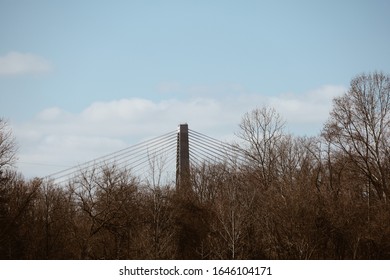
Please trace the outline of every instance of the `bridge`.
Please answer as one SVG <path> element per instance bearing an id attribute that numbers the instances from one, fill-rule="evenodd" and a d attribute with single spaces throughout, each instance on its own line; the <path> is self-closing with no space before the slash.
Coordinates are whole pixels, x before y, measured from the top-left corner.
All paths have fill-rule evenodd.
<path id="1" fill-rule="evenodd" d="M 206 165 L 213 165 L 224 164 L 232 168 L 236 168 L 238 163 L 244 163 L 247 159 L 241 149 L 236 146 L 216 139 L 188 128 L 188 124 L 179 124 L 178 129 L 150 139 L 120 150 L 46 176 L 44 179 L 49 180 L 58 185 L 62 185 L 75 179 L 82 174 L 87 174 L 93 171 L 95 175 L 99 175 L 104 172 L 104 168 L 114 167 L 123 170 L 129 170 L 130 174 L 138 178 L 142 181 L 155 184 L 170 185 L 175 185 L 177 189 L 189 186 L 190 174 L 191 170 L 195 168 L 201 168 Z"/>

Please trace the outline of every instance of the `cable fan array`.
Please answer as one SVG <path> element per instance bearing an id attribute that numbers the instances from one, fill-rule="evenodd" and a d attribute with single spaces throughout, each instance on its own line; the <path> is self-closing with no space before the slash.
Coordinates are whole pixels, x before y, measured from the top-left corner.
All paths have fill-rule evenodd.
<path id="1" fill-rule="evenodd" d="M 170 173 L 172 183 L 176 171 L 178 139 L 177 131 L 173 131 L 118 151 L 49 175 L 44 178 L 60 185 L 70 181 L 85 173 L 92 171 L 98 176 L 104 172 L 104 168 L 113 166 L 119 169 L 128 169 L 134 177 L 135 175 L 142 180 L 152 173 L 150 169 L 157 168 L 157 172 L 161 172 Z M 236 146 L 223 142 L 193 130 L 189 130 L 188 134 L 189 144 L 189 153 L 190 163 L 193 168 L 200 168 L 205 165 L 210 165 L 225 164 L 228 168 L 235 169 L 241 165 L 248 161 L 240 148 Z"/>
<path id="2" fill-rule="evenodd" d="M 191 130 L 189 130 L 190 161 L 193 167 L 200 167 L 205 164 L 208 165 L 212 165 L 223 164 L 232 169 L 234 169 L 248 161 L 242 151 L 238 146 L 226 143 L 213 138 L 201 133 Z"/>
<path id="3" fill-rule="evenodd" d="M 44 178 L 50 180 L 59 185 L 63 184 L 75 178 L 81 174 L 95 169 L 95 175 L 99 175 L 104 172 L 104 168 L 114 166 L 119 169 L 129 169 L 132 175 L 142 178 L 147 174 L 154 165 L 158 164 L 160 169 L 165 169 L 160 171 L 174 170 L 173 166 L 175 165 L 176 161 L 177 137 L 177 132 L 173 131 L 152 139 L 141 142 L 137 144 L 118 151 L 89 161 L 84 163 L 49 175 Z"/>

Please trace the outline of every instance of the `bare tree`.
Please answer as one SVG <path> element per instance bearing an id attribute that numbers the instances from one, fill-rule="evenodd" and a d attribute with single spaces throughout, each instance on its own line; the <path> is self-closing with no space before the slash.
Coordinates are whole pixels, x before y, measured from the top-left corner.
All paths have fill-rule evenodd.
<path id="1" fill-rule="evenodd" d="M 6 170 L 6 176 L 7 180 L 4 180 L 4 183 L 0 184 L 0 259 L 21 259 L 35 257 L 35 256 L 31 249 L 30 239 L 35 238 L 33 235 L 35 219 L 34 214 L 34 206 L 36 201 L 40 186 L 39 180 L 33 180 L 27 184 L 20 174 L 14 171 Z"/>
<path id="2" fill-rule="evenodd" d="M 342 96 L 334 99 L 334 105 L 329 119 L 324 128 L 323 135 L 327 140 L 333 144 L 334 148 L 341 151 L 347 155 L 361 173 L 365 175 L 367 179 L 366 184 L 372 185 L 377 196 L 381 199 L 386 200 L 386 197 L 390 197 L 389 174 L 389 163 L 390 149 L 389 145 L 390 129 L 390 76 L 386 76 L 380 72 L 367 75 L 363 74 L 352 80 L 349 91 Z"/>
<path id="3" fill-rule="evenodd" d="M 255 109 L 250 112 L 245 114 L 239 126 L 240 130 L 236 135 L 246 143 L 241 147 L 243 152 L 253 164 L 259 172 L 261 181 L 267 188 L 275 176 L 276 167 L 275 166 L 278 160 L 278 147 L 283 136 L 283 131 L 285 123 L 277 112 L 272 108 L 264 107 L 260 109 Z"/>
<path id="4" fill-rule="evenodd" d="M 171 229 L 173 225 L 173 214 L 171 200 L 173 192 L 172 192 L 169 179 L 166 171 L 167 159 L 165 155 L 158 155 L 154 153 L 152 154 L 148 154 L 149 166 L 149 175 L 142 195 L 143 205 L 142 209 L 143 223 L 146 225 L 145 232 L 140 240 L 143 244 L 142 246 L 146 257 L 153 259 L 168 259 L 173 257 L 175 252 L 173 236 L 173 231 Z M 173 179 L 171 181 L 173 184 Z"/>
<path id="5" fill-rule="evenodd" d="M 132 245 L 132 233 L 136 223 L 134 219 L 137 217 L 137 211 L 136 199 L 138 184 L 136 178 L 131 175 L 128 170 L 119 169 L 115 166 L 109 166 L 101 167 L 101 169 L 95 168 L 89 171 L 81 172 L 78 179 L 72 182 L 76 198 L 83 213 L 84 224 L 82 233 L 81 254 L 81 258 L 104 258 L 108 259 L 119 258 L 129 258 Z"/>
<path id="6" fill-rule="evenodd" d="M 15 140 L 15 139 L 12 134 L 12 130 L 10 129 L 8 124 L 4 119 L 0 118 L 0 172 L 4 167 L 11 166 L 15 163 L 16 158 L 17 146 Z"/>

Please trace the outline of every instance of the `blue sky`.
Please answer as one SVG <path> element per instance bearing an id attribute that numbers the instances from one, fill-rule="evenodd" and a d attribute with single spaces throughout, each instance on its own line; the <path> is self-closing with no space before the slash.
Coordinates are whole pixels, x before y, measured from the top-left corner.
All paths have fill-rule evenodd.
<path id="1" fill-rule="evenodd" d="M 315 135 L 320 130 L 330 108 L 332 98 L 343 93 L 353 77 L 363 72 L 382 71 L 390 74 L 389 1 L 39 1 L 0 0 L 0 116 L 8 120 L 12 126 L 19 145 L 19 169 L 29 176 L 49 174 L 62 166 L 70 166 L 135 143 L 140 140 L 174 130 L 179 123 L 188 122 L 191 128 L 220 139 L 229 139 L 235 132 L 243 114 L 257 107 L 273 105 L 286 120 L 288 129 L 298 135 Z"/>

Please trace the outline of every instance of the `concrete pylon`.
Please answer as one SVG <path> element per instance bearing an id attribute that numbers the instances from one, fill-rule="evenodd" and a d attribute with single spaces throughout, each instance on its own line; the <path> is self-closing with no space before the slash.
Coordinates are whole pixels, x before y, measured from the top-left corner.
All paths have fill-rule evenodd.
<path id="1" fill-rule="evenodd" d="M 178 128 L 177 143 L 177 155 L 176 178 L 176 189 L 181 192 L 186 192 L 191 189 L 190 180 L 190 171 L 189 148 L 189 141 L 188 124 L 180 124 Z"/>

